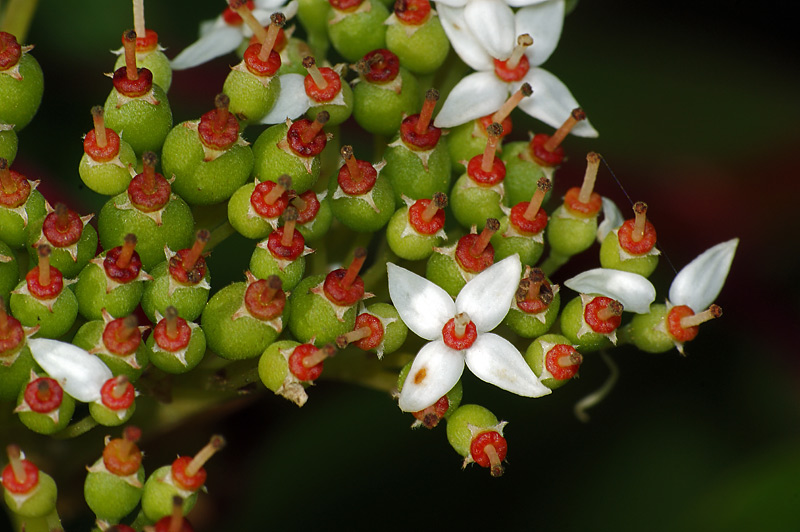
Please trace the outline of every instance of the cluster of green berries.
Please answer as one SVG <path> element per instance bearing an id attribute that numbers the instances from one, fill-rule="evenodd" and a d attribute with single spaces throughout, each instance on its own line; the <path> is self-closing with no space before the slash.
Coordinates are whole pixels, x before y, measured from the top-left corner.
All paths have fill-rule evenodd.
<path id="1" fill-rule="evenodd" d="M 418 81 L 441 67 L 450 46 L 428 0 L 397 0 L 391 15 L 382 1 L 352 0 L 301 2 L 298 17 L 307 32 L 307 43 L 284 32 L 285 16 L 276 12 L 265 28 L 255 20 L 245 1 L 229 0 L 230 24 L 248 24 L 255 35 L 243 45 L 243 60 L 231 70 L 211 111 L 174 126 L 167 95 L 173 74 L 152 30 L 125 31 L 112 89 L 104 105 L 92 108 L 93 129 L 86 134 L 78 174 L 87 188 L 109 198 L 94 221 L 61 204 L 50 205 L 27 177 L 11 169 L 17 146 L 16 133 L 34 117 L 42 92 L 42 69 L 13 36 L 0 32 L 0 402 L 15 402 L 20 421 L 37 433 L 54 434 L 68 426 L 78 401 L 88 402 L 91 418 L 105 426 L 122 425 L 135 416 L 136 383 L 149 365 L 169 374 L 188 373 L 210 355 L 231 361 L 253 360 L 264 387 L 301 406 L 308 400 L 307 387 L 320 377 L 327 357 L 346 357 L 357 349 L 383 357 L 404 347 L 408 329 L 390 302 L 366 303 L 369 288 L 386 297 L 373 272 L 385 270 L 385 256 L 396 256 L 454 297 L 476 275 L 503 258 L 518 255 L 525 267 L 504 323 L 520 343 L 529 343 L 523 359 L 547 388 L 556 389 L 575 377 L 585 355 L 625 340 L 648 352 L 662 352 L 691 339 L 699 322 L 691 308 L 657 306 L 633 319 L 618 337 L 624 304 L 604 294 L 581 294 L 562 305 L 560 288 L 548 278 L 557 267 L 595 244 L 604 199 L 593 190 L 601 157 L 590 152 L 584 183 L 568 190 L 559 207 L 545 211 L 556 170 L 564 159 L 563 139 L 586 115 L 577 108 L 553 134 L 537 133 L 528 141 L 507 142 L 514 106 L 533 92 L 526 83 L 496 112 L 443 133 L 432 121 L 439 94 Z M 134 435 L 127 429 L 122 440 L 112 440 L 87 477 L 86 501 L 101 521 L 114 524 L 141 505 L 144 525 L 172 515 L 175 494 L 184 513 L 190 509 L 205 478 L 200 458 L 161 468 L 146 478 Z M 448 440 L 459 454 L 500 476 L 507 449 L 502 422 L 480 405 L 463 405 L 461 381 L 440 400 L 414 415 L 417 424 L 432 428 L 445 418 Z M 634 205 L 635 217 L 604 234 L 600 251 L 601 266 L 647 277 L 657 266 L 656 235 L 643 203 Z M 214 235 L 195 223 L 196 214 L 213 211 L 226 213 L 229 226 L 254 244 L 244 281 L 213 287 L 205 252 Z M 72 396 L 42 360 L 44 347 L 33 338 L 68 340 L 107 369 L 83 398 Z M 6 496 L 18 513 L 47 514 L 54 504 L 55 488 L 30 503 L 15 494 L 35 476 L 12 448 Z M 352 116 L 358 127 L 383 139 L 380 162 L 356 158 L 357 147 L 342 143 L 341 127 Z M 255 125 L 285 110 L 275 107 L 288 87 L 285 75 L 301 76 L 307 107 L 291 111 L 248 141 Z M 314 251 L 307 244 L 330 249 L 338 243 L 353 259 L 346 267 L 307 271 L 306 256 Z M 347 241 L 365 232 L 384 239 L 388 248 L 370 265 L 365 248 L 351 248 Z M 354 65 L 348 82 L 346 66 L 317 66 L 329 49 Z M 397 386 L 402 390 L 410 365 L 401 372 Z M 152 323 L 140 327 L 136 309 Z M 53 482 L 41 473 L 39 483 Z"/>

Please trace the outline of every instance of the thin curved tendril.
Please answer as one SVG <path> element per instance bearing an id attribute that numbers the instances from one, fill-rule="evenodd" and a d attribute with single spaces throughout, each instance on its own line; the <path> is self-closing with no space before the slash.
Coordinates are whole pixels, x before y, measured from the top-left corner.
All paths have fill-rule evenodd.
<path id="1" fill-rule="evenodd" d="M 574 413 L 577 418 L 584 423 L 589 421 L 590 417 L 586 412 L 588 409 L 593 407 L 600 403 L 613 389 L 619 377 L 619 371 L 618 367 L 611 357 L 604 351 L 600 351 L 600 355 L 609 370 L 609 374 L 606 380 L 600 388 L 586 396 L 575 404 L 574 409 Z"/>

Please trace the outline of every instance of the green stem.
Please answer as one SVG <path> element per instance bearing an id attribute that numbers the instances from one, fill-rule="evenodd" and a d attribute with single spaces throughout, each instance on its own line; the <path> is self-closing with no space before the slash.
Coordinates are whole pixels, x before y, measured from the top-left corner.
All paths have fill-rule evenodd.
<path id="1" fill-rule="evenodd" d="M 546 260 L 539 266 L 547 276 L 551 276 L 562 266 L 568 262 L 572 255 L 563 255 L 551 249 L 550 253 Z"/>
<path id="2" fill-rule="evenodd" d="M 609 374 L 606 380 L 600 388 L 586 396 L 575 404 L 574 408 L 574 412 L 577 418 L 583 422 L 588 422 L 590 418 L 586 411 L 600 403 L 613 389 L 619 377 L 619 371 L 618 367 L 611 357 L 604 351 L 600 351 L 600 355 L 609 370 Z"/>
<path id="3" fill-rule="evenodd" d="M 24 43 L 34 15 L 37 8 L 38 0 L 11 0 L 5 11 L 0 22 L 0 30 L 10 33 L 16 36 L 18 42 Z"/>
<path id="4" fill-rule="evenodd" d="M 61 524 L 59 516 L 55 508 L 51 513 L 45 516 L 33 518 L 21 516 L 9 510 L 9 514 L 13 525 L 13 530 L 16 532 L 56 532 L 64 530 Z"/>
<path id="5" fill-rule="evenodd" d="M 231 236 L 237 232 L 230 223 L 226 221 L 226 222 L 212 230 L 209 241 L 204 248 L 204 252 L 208 252 Z"/>
<path id="6" fill-rule="evenodd" d="M 81 435 L 89 431 L 99 424 L 91 416 L 87 416 L 79 421 L 68 426 L 52 436 L 57 439 L 70 439 Z"/>

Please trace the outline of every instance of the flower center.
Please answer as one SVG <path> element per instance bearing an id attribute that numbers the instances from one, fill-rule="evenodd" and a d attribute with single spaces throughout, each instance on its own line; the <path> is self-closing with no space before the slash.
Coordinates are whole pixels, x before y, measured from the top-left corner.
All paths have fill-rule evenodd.
<path id="1" fill-rule="evenodd" d="M 533 39 L 527 34 L 518 36 L 517 44 L 510 58 L 504 61 L 494 59 L 495 71 L 496 75 L 502 80 L 506 82 L 521 81 L 530 69 L 529 60 L 524 54 L 526 48 L 533 44 Z"/>
<path id="2" fill-rule="evenodd" d="M 466 313 L 460 313 L 446 323 L 442 329 L 443 341 L 449 347 L 456 350 L 462 350 L 471 347 L 477 338 L 477 330 L 475 325 Z"/>

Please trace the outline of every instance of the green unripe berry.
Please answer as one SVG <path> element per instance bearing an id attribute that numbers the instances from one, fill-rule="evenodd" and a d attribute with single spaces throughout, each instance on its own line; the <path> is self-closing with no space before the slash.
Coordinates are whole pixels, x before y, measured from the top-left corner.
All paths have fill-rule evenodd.
<path id="1" fill-rule="evenodd" d="M 452 212 L 456 219 L 463 227 L 468 228 L 474 225 L 480 230 L 484 227 L 488 218 L 501 219 L 504 214 L 501 208 L 502 194 L 498 190 L 502 191 L 502 183 L 493 187 L 484 187 L 476 184 L 467 174 L 463 174 L 454 184 L 450 194 L 450 204 Z"/>
<path id="2" fill-rule="evenodd" d="M 509 233 L 509 218 L 505 216 L 499 220 L 500 222 L 500 229 L 495 233 L 490 241 L 495 251 L 495 261 L 501 260 L 514 254 L 519 254 L 521 263 L 527 265 L 535 265 L 543 253 L 544 247 L 544 237 L 543 232 L 533 236 L 522 236 L 518 234 Z"/>
<path id="3" fill-rule="evenodd" d="M 50 414 L 41 413 L 29 410 L 27 411 L 18 411 L 19 418 L 23 425 L 32 431 L 40 434 L 49 435 L 60 431 L 67 427 L 73 415 L 75 408 L 75 400 L 64 391 L 62 398 L 61 403 L 56 410 L 57 412 L 57 420 Z M 25 392 L 27 385 L 23 385 L 20 390 L 17 400 L 18 408 L 25 402 Z"/>
<path id="4" fill-rule="evenodd" d="M 405 342 L 408 332 L 408 328 L 400 318 L 399 314 L 393 305 L 385 303 L 374 303 L 366 308 L 365 312 L 378 318 L 383 326 L 384 332 L 382 343 L 375 351 L 381 356 L 392 353 L 401 347 Z"/>
<path id="5" fill-rule="evenodd" d="M 675 340 L 666 331 L 665 322 L 668 310 L 666 305 L 660 304 L 651 304 L 649 314 L 635 314 L 629 325 L 619 330 L 619 342 L 632 343 L 639 349 L 648 353 L 662 353 L 675 348 Z"/>
<path id="6" fill-rule="evenodd" d="M 272 224 L 268 221 L 255 213 L 250 203 L 250 199 L 255 189 L 256 183 L 246 183 L 234 192 L 228 203 L 227 209 L 229 222 L 234 228 L 238 232 L 247 238 L 254 239 L 262 239 L 268 236 L 273 229 Z"/>
<path id="7" fill-rule="evenodd" d="M 21 131 L 32 119 L 36 113 L 41 102 L 44 86 L 43 74 L 41 68 L 35 58 L 28 53 L 23 53 L 17 64 L 21 79 L 17 79 L 9 74 L 10 70 L 0 71 L 0 122 L 14 125 L 17 132 Z"/>
<path id="8" fill-rule="evenodd" d="M 29 497 L 28 497 L 20 504 L 15 501 L 8 490 L 4 490 L 4 500 L 9 509 L 19 516 L 31 518 L 42 517 L 47 515 L 54 511 L 56 505 L 57 495 L 57 489 L 56 484 L 52 477 L 40 470 L 38 471 L 38 484 Z"/>
<path id="9" fill-rule="evenodd" d="M 31 295 L 18 293 L 12 293 L 10 297 L 11 314 L 19 320 L 22 325 L 29 327 L 39 326 L 38 337 L 47 338 L 58 338 L 64 335 L 72 327 L 78 312 L 78 302 L 72 290 L 65 287 L 58 296 L 52 306 L 52 310 Z M 20 290 L 27 285 L 24 279 L 17 285 L 16 290 Z"/>
<path id="10" fill-rule="evenodd" d="M 237 360 L 254 358 L 260 355 L 278 336 L 282 329 L 277 329 L 268 322 L 257 319 L 248 314 L 233 318 L 235 313 L 242 308 L 248 283 L 240 282 L 227 286 L 212 296 L 202 313 L 202 325 L 209 348 L 222 358 Z M 281 318 L 282 326 L 286 326 L 289 305 L 287 301 Z"/>
<path id="11" fill-rule="evenodd" d="M 617 230 L 608 232 L 601 245 L 600 252 L 600 262 L 602 267 L 636 273 L 645 277 L 649 277 L 658 265 L 658 254 L 646 254 L 638 256 L 632 256 L 621 250 L 618 237 Z M 623 252 L 625 257 L 621 256 Z"/>
<path id="12" fill-rule="evenodd" d="M 473 120 L 450 129 L 448 134 L 447 145 L 452 165 L 453 171 L 461 173 L 466 171 L 465 161 L 467 162 L 473 157 L 484 152 L 488 136 L 486 131 L 481 125 L 479 120 Z"/>
<path id="13" fill-rule="evenodd" d="M 18 138 L 16 133 L 11 125 L 0 122 L 0 158 L 5 158 L 10 166 L 13 163 L 18 149 Z"/>
<path id="14" fill-rule="evenodd" d="M 89 188 L 99 194 L 110 196 L 116 195 L 125 191 L 132 178 L 130 168 L 137 168 L 137 159 L 132 147 L 124 139 L 120 139 L 120 148 L 118 156 L 119 164 L 115 161 L 103 162 L 96 162 L 84 153 L 80 161 L 78 170 L 82 181 Z"/>
<path id="15" fill-rule="evenodd" d="M 124 357 L 111 353 L 102 338 L 106 325 L 105 320 L 94 320 L 85 323 L 79 328 L 74 337 L 72 343 L 77 346 L 87 351 L 91 351 L 106 364 L 114 376 L 126 375 L 132 383 L 138 380 L 150 360 L 150 351 L 144 341 L 140 342 L 138 347 L 133 354 Z"/>
<path id="16" fill-rule="evenodd" d="M 120 95 L 115 88 L 110 93 L 104 105 L 104 115 L 106 127 L 122 132 L 122 138 L 128 142 L 138 156 L 147 151 L 159 152 L 167 135 L 172 127 L 172 113 L 164 90 L 156 84 L 152 84 L 152 96 L 157 103 L 151 103 L 143 97 L 134 99 L 123 103 Z"/>
<path id="17" fill-rule="evenodd" d="M 288 340 L 283 340 L 272 343 L 263 353 L 259 360 L 258 369 L 259 376 L 264 385 L 271 391 L 276 392 L 281 389 L 290 373 L 288 362 L 282 351 L 291 350 L 302 344 L 297 342 Z"/>
<path id="18" fill-rule="evenodd" d="M 420 260 L 430 257 L 434 252 L 433 248 L 442 245 L 443 237 L 438 234 L 429 235 L 417 232 L 410 223 L 408 217 L 409 207 L 406 206 L 396 211 L 390 220 L 386 232 L 386 240 L 391 250 L 399 257 L 408 260 Z"/>
<path id="19" fill-rule="evenodd" d="M 22 388 L 28 383 L 31 373 L 37 366 L 27 345 L 25 345 L 18 351 L 19 355 L 10 365 L 6 365 L 14 355 L 14 353 L 3 353 L 0 357 L 0 402 L 16 400 Z"/>
<path id="20" fill-rule="evenodd" d="M 289 305 L 291 309 L 289 320 L 289 328 L 293 336 L 302 342 L 309 342 L 312 338 L 316 338 L 314 343 L 318 348 L 328 343 L 334 343 L 337 337 L 353 330 L 356 316 L 356 305 L 352 305 L 345 310 L 340 321 L 333 306 L 325 295 L 313 293 L 311 289 L 321 285 L 326 277 L 322 275 L 308 277 L 299 283 L 289 297 Z"/>
<path id="21" fill-rule="evenodd" d="M 341 93 L 342 103 L 321 103 L 310 106 L 306 113 L 306 117 L 313 121 L 319 113 L 325 111 L 329 113 L 329 119 L 325 127 L 329 129 L 342 123 L 350 117 L 352 113 L 354 105 L 354 98 L 353 91 L 347 82 L 342 80 Z M 337 96 L 334 101 L 339 97 Z"/>
<path id="22" fill-rule="evenodd" d="M 87 264 L 79 275 L 77 283 L 72 287 L 78 301 L 80 314 L 88 320 L 101 320 L 103 308 L 112 316 L 116 318 L 127 316 L 135 310 L 141 300 L 145 285 L 143 281 L 136 280 L 123 284 L 109 285 L 109 281 L 101 262 L 105 257 L 105 252 L 98 256 L 99 261 Z"/>
<path id="23" fill-rule="evenodd" d="M 578 334 L 585 323 L 584 314 L 585 306 L 581 297 L 576 297 L 567 303 L 563 309 L 561 314 L 559 323 L 562 334 L 569 339 L 570 343 L 583 353 L 586 353 L 614 346 L 608 336 L 590 330 L 583 332 L 579 338 Z M 593 299 L 588 296 L 588 300 Z"/>
<path id="24" fill-rule="evenodd" d="M 387 224 L 395 210 L 394 192 L 388 179 L 379 174 L 373 188 L 366 194 L 355 196 L 348 195 L 343 192 L 334 178 L 329 179 L 329 196 L 334 217 L 346 226 L 354 231 L 363 232 L 375 232 Z M 369 198 L 374 205 L 369 203 Z"/>
<path id="25" fill-rule="evenodd" d="M 545 348 L 549 344 L 562 345 L 572 345 L 570 341 L 565 336 L 554 334 L 544 334 L 535 339 L 529 346 L 523 356 L 528 364 L 543 384 L 552 390 L 557 389 L 572 379 L 559 379 L 554 377 L 547 369 Z M 553 348 L 549 346 L 548 350 Z"/>
<path id="26" fill-rule="evenodd" d="M 135 402 L 127 409 L 120 411 L 116 411 L 109 408 L 100 402 L 93 402 L 89 404 L 89 412 L 92 418 L 99 424 L 103 426 L 112 427 L 118 426 L 128 422 L 135 412 L 136 408 Z M 142 476 L 142 481 L 145 479 Z"/>
<path id="27" fill-rule="evenodd" d="M 198 495 L 197 490 L 184 498 L 185 492 L 166 480 L 171 471 L 171 464 L 159 468 L 150 475 L 145 483 L 141 501 L 142 510 L 149 521 L 154 522 L 172 513 L 173 497 L 180 496 L 183 500 L 183 511 L 184 515 L 188 514 L 196 503 Z"/>
<path id="28" fill-rule="evenodd" d="M 290 148 L 286 148 L 290 153 L 282 149 L 277 144 L 286 139 L 288 130 L 288 126 L 284 122 L 270 127 L 260 134 L 252 148 L 255 157 L 254 176 L 260 181 L 269 180 L 275 182 L 284 174 L 291 176 L 293 189 L 298 193 L 304 192 L 313 186 L 319 177 L 320 167 L 320 161 L 319 156 L 309 157 L 302 157 L 294 153 Z"/>
<path id="29" fill-rule="evenodd" d="M 547 241 L 553 252 L 566 257 L 575 255 L 589 248 L 595 242 L 597 227 L 597 217 L 582 218 L 569 214 L 562 204 L 551 215 L 546 231 Z"/>
<path id="30" fill-rule="evenodd" d="M 450 296 L 455 298 L 467 282 L 464 278 L 463 271 L 454 258 L 448 254 L 435 251 L 430 257 L 426 265 L 426 270 L 425 277 L 445 290 Z"/>
<path id="31" fill-rule="evenodd" d="M 222 92 L 229 96 L 230 100 L 229 110 L 238 117 L 243 126 L 256 123 L 267 114 L 274 105 L 280 92 L 280 76 L 257 76 L 246 70 L 245 65 L 241 63 L 242 70 L 232 69 L 229 73 L 224 83 Z"/>
<path id="32" fill-rule="evenodd" d="M 444 62 L 450 49 L 450 44 L 438 17 L 431 15 L 426 22 L 419 26 L 412 26 L 404 24 L 398 21 L 387 26 L 385 38 L 387 48 L 399 57 L 402 65 L 409 70 L 417 74 L 427 74 L 435 72 Z M 409 28 L 414 32 L 409 36 Z"/>
<path id="33" fill-rule="evenodd" d="M 33 221 L 43 218 L 47 213 L 44 197 L 36 190 L 31 190 L 30 194 L 23 207 L 27 218 L 23 218 L 18 211 L 20 208 L 12 210 L 4 206 L 0 206 L 0 239 L 13 248 L 19 248 L 24 247 L 27 241 L 29 230 Z"/>
<path id="34" fill-rule="evenodd" d="M 146 68 L 151 71 L 153 78 L 153 83 L 162 88 L 164 92 L 168 92 L 171 86 L 172 78 L 172 69 L 169 60 L 161 50 L 156 49 L 148 52 L 136 51 L 135 56 L 136 64 L 137 68 Z M 126 65 L 124 52 L 118 56 L 114 66 L 114 71 Z"/>
<path id="35" fill-rule="evenodd" d="M 156 367 L 167 373 L 176 374 L 180 374 L 188 372 L 195 368 L 202 360 L 205 354 L 207 346 L 205 333 L 201 327 L 191 322 L 187 323 L 191 329 L 191 337 L 186 348 L 178 353 L 169 351 L 161 348 L 156 342 L 153 333 L 148 337 L 147 344 L 151 351 L 150 358 L 150 362 Z"/>
<path id="36" fill-rule="evenodd" d="M 445 192 L 450 189 L 451 177 L 451 164 L 447 148 L 447 138 L 441 137 L 433 150 L 421 152 L 410 150 L 396 136 L 384 154 L 386 165 L 382 172 L 383 176 L 389 179 L 394 190 L 396 207 L 402 207 L 404 203 L 401 196 L 404 195 L 412 199 L 431 198 L 435 192 Z"/>
<path id="37" fill-rule="evenodd" d="M 267 248 L 267 239 L 257 245 L 250 259 L 249 269 L 254 276 L 260 279 L 267 279 L 272 275 L 276 275 L 281 279 L 283 291 L 292 291 L 302 279 L 305 272 L 306 260 L 302 255 L 287 264 L 278 261 Z"/>
<path id="38" fill-rule="evenodd" d="M 529 141 L 519 141 L 504 144 L 500 156 L 506 166 L 506 176 L 503 182 L 505 190 L 504 202 L 508 207 L 524 201 L 529 201 L 536 190 L 538 181 L 541 177 L 545 177 L 552 183 L 555 168 L 551 167 L 543 167 L 537 164 L 529 155 Z M 548 201 L 552 188 L 545 196 L 543 203 Z"/>
<path id="39" fill-rule="evenodd" d="M 74 259 L 70 248 L 64 247 L 57 247 L 51 244 L 42 234 L 43 217 L 30 225 L 28 235 L 28 248 L 31 266 L 37 265 L 39 261 L 37 250 L 39 244 L 46 244 L 51 245 L 50 264 L 58 269 L 65 278 L 75 279 L 81 271 L 95 255 L 97 248 L 98 236 L 96 230 L 88 223 L 83 228 L 80 238 L 73 249 L 76 253 Z"/>
<path id="40" fill-rule="evenodd" d="M 167 307 L 172 306 L 176 307 L 179 316 L 188 321 L 195 321 L 202 313 L 209 296 L 210 288 L 210 269 L 206 268 L 203 281 L 194 285 L 184 285 L 173 279 L 169 273 L 169 265 L 168 260 L 160 263 L 152 269 L 152 280 L 145 284 L 141 302 L 142 308 L 150 321 L 156 324 L 156 311 L 165 316 Z"/>
<path id="41" fill-rule="evenodd" d="M 4 301 L 8 301 L 10 293 L 18 283 L 19 279 L 19 274 L 18 263 L 14 253 L 6 243 L 0 240 L 0 297 Z"/>
<path id="42" fill-rule="evenodd" d="M 332 8 L 328 16 L 328 34 L 331 42 L 336 50 L 349 61 L 355 62 L 367 53 L 373 50 L 385 47 L 385 39 L 386 27 L 383 22 L 388 18 L 389 13 L 385 6 L 375 0 L 363 0 L 370 3 L 366 7 L 363 2 L 355 11 L 342 11 Z"/>
<path id="43" fill-rule="evenodd" d="M 394 81 L 384 84 L 372 83 L 362 78 L 353 88 L 354 104 L 352 113 L 357 123 L 368 132 L 389 137 L 397 133 L 401 122 L 405 116 L 415 113 L 420 105 L 420 89 L 416 78 L 404 68 L 400 67 L 397 77 Z M 399 94 L 393 90 L 394 84 L 400 82 L 400 90 Z"/>
<path id="44" fill-rule="evenodd" d="M 136 479 L 141 483 L 139 487 L 133 486 L 124 479 L 107 471 L 90 471 L 87 475 L 84 485 L 84 497 L 88 506 L 98 518 L 110 523 L 117 523 L 135 509 L 142 497 L 145 474 L 144 468 L 140 467 L 136 474 Z M 92 467 L 92 469 L 103 467 L 103 460 L 101 457 Z"/>
<path id="45" fill-rule="evenodd" d="M 183 122 L 172 129 L 165 139 L 162 151 L 162 168 L 165 176 L 176 176 L 172 184 L 173 190 L 191 205 L 209 205 L 219 203 L 230 198 L 233 193 L 247 181 L 252 172 L 254 164 L 254 156 L 249 146 L 236 143 L 219 156 L 212 160 L 205 160 L 205 151 L 196 129 L 197 122 Z"/>
<path id="46" fill-rule="evenodd" d="M 492 429 L 498 425 L 498 420 L 492 412 L 482 406 L 470 404 L 460 406 L 449 418 L 447 425 L 447 437 L 449 442 L 456 452 L 465 457 L 470 456 L 470 447 L 473 436 L 470 426 L 476 429 Z"/>

